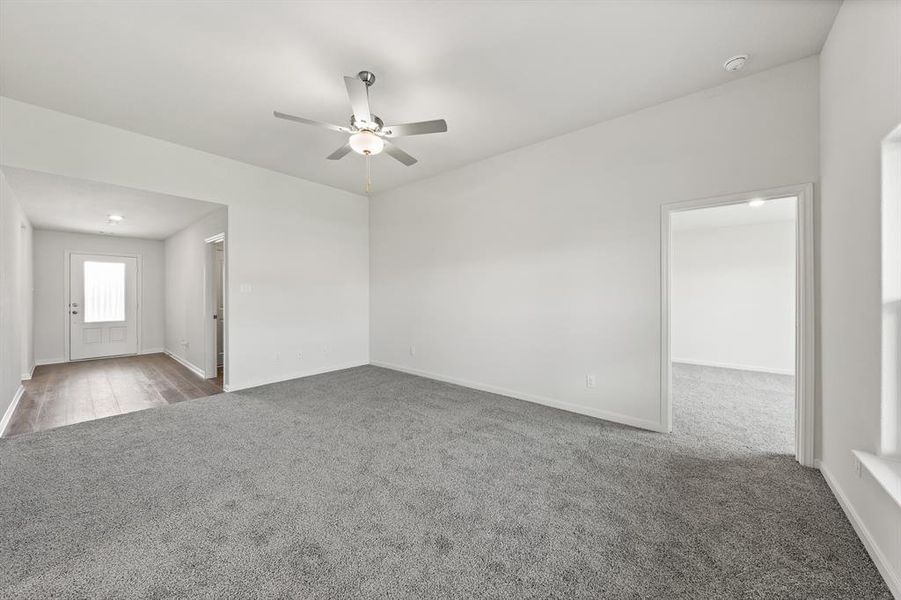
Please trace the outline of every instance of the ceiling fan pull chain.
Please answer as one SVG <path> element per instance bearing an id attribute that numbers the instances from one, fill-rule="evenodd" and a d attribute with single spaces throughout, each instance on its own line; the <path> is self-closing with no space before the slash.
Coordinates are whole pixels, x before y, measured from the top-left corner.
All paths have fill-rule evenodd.
<path id="1" fill-rule="evenodd" d="M 366 180 L 365 191 L 368 195 L 371 191 L 371 155 L 367 153 L 365 157 L 366 161 Z"/>

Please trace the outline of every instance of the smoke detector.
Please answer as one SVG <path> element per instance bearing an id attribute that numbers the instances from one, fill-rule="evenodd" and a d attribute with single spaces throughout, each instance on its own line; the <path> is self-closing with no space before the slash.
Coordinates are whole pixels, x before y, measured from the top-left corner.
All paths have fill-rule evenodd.
<path id="1" fill-rule="evenodd" d="M 723 68 L 728 72 L 735 72 L 741 70 L 745 64 L 748 59 L 748 55 L 744 54 L 740 54 L 732 57 L 726 60 L 723 64 Z"/>

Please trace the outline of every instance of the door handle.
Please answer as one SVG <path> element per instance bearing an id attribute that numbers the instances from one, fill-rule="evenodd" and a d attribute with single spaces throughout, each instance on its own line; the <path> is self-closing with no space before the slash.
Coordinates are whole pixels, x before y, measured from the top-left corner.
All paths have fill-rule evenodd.
<path id="1" fill-rule="evenodd" d="M 74 315 L 77 315 L 78 313 L 78 311 L 76 310 L 74 310 L 70 312 Z"/>

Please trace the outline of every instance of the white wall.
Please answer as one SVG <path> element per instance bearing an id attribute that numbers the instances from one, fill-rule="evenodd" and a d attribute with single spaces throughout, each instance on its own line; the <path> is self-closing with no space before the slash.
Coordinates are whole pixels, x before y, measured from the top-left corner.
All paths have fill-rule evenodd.
<path id="1" fill-rule="evenodd" d="M 205 368 L 205 333 L 207 324 L 204 312 L 207 295 L 204 290 L 208 275 L 206 271 L 207 245 L 203 240 L 227 230 L 227 209 L 223 208 L 210 214 L 168 238 L 165 242 L 165 256 L 167 280 L 165 311 L 166 320 L 165 337 L 166 351 L 191 365 L 195 370 L 203 372 Z"/>
<path id="2" fill-rule="evenodd" d="M 664 203 L 812 181 L 817 179 L 817 60 L 815 56 L 461 168 L 375 197 L 371 203 L 371 357 L 374 362 L 420 372 L 645 427 L 658 428 L 661 422 L 660 365 L 660 206 Z M 586 389 L 585 374 L 596 374 L 596 388 Z"/>
<path id="3" fill-rule="evenodd" d="M 859 0 L 843 3 L 821 55 L 820 88 L 821 133 L 820 248 L 820 400 L 822 427 L 822 468 L 838 494 L 859 520 L 880 564 L 893 583 L 895 594 L 901 597 L 901 511 L 866 473 L 857 475 L 851 449 L 879 452 L 880 440 L 880 378 L 881 314 L 880 267 L 881 142 L 901 121 L 901 3 Z"/>
<path id="4" fill-rule="evenodd" d="M 161 352 L 164 345 L 164 245 L 162 241 L 42 230 L 34 230 L 34 333 L 35 355 L 38 364 L 51 364 L 68 360 L 65 348 L 66 330 L 69 324 L 67 308 L 68 304 L 66 277 L 66 252 L 109 254 L 136 254 L 141 256 L 141 327 L 139 353 Z"/>
<path id="5" fill-rule="evenodd" d="M 671 294 L 671 351 L 672 361 L 787 374 L 794 374 L 795 262 L 795 224 L 792 220 L 775 222 L 721 227 L 680 229 L 672 231 Z"/>
<path id="6" fill-rule="evenodd" d="M 369 256 L 368 201 L 364 197 L 167 142 L 2 97 L 0 101 L 0 155 L 6 165 L 224 204 L 229 207 L 228 244 L 229 354 L 228 387 L 235 389 L 368 362 L 369 302 Z"/>
<path id="7" fill-rule="evenodd" d="M 2 173 L 0 173 L 0 434 L 2 434 L 12 414 L 13 404 L 19 391 L 21 379 L 29 377 L 34 365 L 32 338 L 31 296 L 32 292 L 32 228 Z"/>

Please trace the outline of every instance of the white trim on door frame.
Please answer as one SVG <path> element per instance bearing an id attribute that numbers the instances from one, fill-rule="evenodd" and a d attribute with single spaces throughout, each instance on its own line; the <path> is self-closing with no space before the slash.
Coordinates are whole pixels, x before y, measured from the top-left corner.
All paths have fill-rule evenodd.
<path id="1" fill-rule="evenodd" d="M 65 357 L 64 362 L 72 362 L 70 350 L 71 326 L 69 315 L 71 299 L 70 279 L 71 255 L 76 254 L 86 254 L 99 256 L 135 258 L 136 262 L 136 309 L 135 313 L 136 323 L 136 334 L 137 354 L 141 354 L 143 289 L 142 285 L 143 263 L 142 254 L 126 253 L 92 252 L 77 250 L 65 250 L 64 276 L 65 302 Z"/>
<path id="2" fill-rule="evenodd" d="M 214 253 L 214 244 L 222 242 L 223 246 L 223 271 L 221 284 L 222 288 L 224 314 L 229 315 L 227 278 L 228 268 L 228 251 L 225 231 L 205 239 L 204 274 L 204 350 L 203 373 L 206 378 L 214 378 L 217 374 L 216 328 L 213 322 L 213 315 L 216 311 L 215 302 L 215 295 L 212 286 L 215 279 L 211 271 L 215 268 Z M 228 334 L 229 318 L 223 324 L 223 385 L 228 381 Z"/>
<path id="3" fill-rule="evenodd" d="M 661 206 L 661 380 L 660 420 L 665 431 L 672 431 L 670 299 L 671 213 L 682 211 L 743 203 L 755 198 L 769 199 L 793 196 L 797 197 L 796 228 L 796 262 L 795 375 L 795 452 L 798 462 L 807 467 L 814 467 L 815 416 L 815 325 L 813 184 L 807 183 L 710 198 L 670 203 Z"/>

